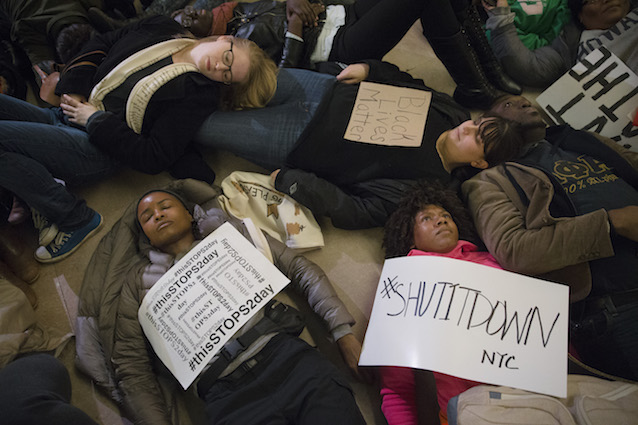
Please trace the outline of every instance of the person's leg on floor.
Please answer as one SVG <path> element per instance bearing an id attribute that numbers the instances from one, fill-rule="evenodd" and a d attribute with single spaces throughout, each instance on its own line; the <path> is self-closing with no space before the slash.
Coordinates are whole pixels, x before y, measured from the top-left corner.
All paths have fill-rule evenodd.
<path id="1" fill-rule="evenodd" d="M 580 359 L 587 365 L 595 368 L 605 373 L 638 382 L 638 329 L 636 325 L 638 318 L 638 304 L 632 303 L 616 307 L 612 301 L 608 306 L 596 313 L 589 314 L 577 321 L 578 325 L 571 335 L 571 340 Z"/>
<path id="2" fill-rule="evenodd" d="M 502 68 L 499 61 L 496 57 L 488 41 L 485 33 L 484 24 L 475 6 L 473 5 L 467 7 L 458 9 L 458 13 L 460 17 L 460 21 L 464 29 L 468 36 L 470 43 L 478 58 L 482 68 L 487 78 L 496 88 L 512 94 L 519 95 L 522 91 L 522 87 L 508 76 Z"/>
<path id="3" fill-rule="evenodd" d="M 356 425 L 365 423 L 356 403 L 351 389 L 334 365 L 316 350 L 298 338 L 279 333 L 258 355 L 256 364 L 246 370 L 241 367 L 227 377 L 217 381 L 205 395 L 206 408 L 209 424 L 224 425 L 253 423 L 314 425 L 330 423 L 345 423 Z"/>
<path id="4" fill-rule="evenodd" d="M 70 184 L 84 184 L 107 176 L 119 168 L 119 164 L 90 143 L 88 135 L 85 131 L 65 124 L 59 110 L 34 107 L 25 102 L 7 99 L 3 96 L 0 100 L 0 127 L 0 185 L 13 193 L 45 217 L 49 223 L 55 223 L 60 231 L 52 242 L 36 251 L 36 258 L 42 262 L 59 261 L 72 253 L 85 240 L 99 229 L 102 221 L 101 216 L 88 207 L 54 179 L 59 178 Z"/>
<path id="5" fill-rule="evenodd" d="M 63 230 L 74 230 L 88 223 L 95 213 L 82 201 L 71 194 L 66 187 L 57 182 L 54 178 L 63 179 L 68 185 L 78 185 L 96 181 L 109 175 L 119 168 L 118 163 L 91 144 L 86 131 L 63 124 L 53 109 L 40 108 L 23 102 L 9 100 L 0 98 L 0 116 L 6 119 L 0 119 L 0 186 L 12 192 Z"/>
<path id="6" fill-rule="evenodd" d="M 35 122 L 56 125 L 58 121 L 54 108 L 41 108 L 30 103 L 11 96 L 0 94 L 0 120 Z"/>
<path id="7" fill-rule="evenodd" d="M 344 375 L 323 355 L 317 350 L 307 345 L 304 341 L 299 340 L 290 342 L 295 345 L 304 344 L 308 347 L 297 356 L 295 363 L 289 365 L 290 370 L 285 381 L 281 384 L 278 394 L 281 399 L 295 401 L 287 406 L 287 413 L 291 423 L 302 425 L 318 425 L 342 423 L 352 425 L 363 425 L 365 422 L 356 402 L 353 391 Z"/>
<path id="8" fill-rule="evenodd" d="M 48 171 L 41 163 L 23 155 L 16 153 L 0 151 L 0 185 L 17 195 L 51 222 L 66 230 L 76 229 L 89 222 L 94 213 L 86 204 L 84 200 L 79 199 L 68 191 L 66 187 L 56 182 Z"/>
<path id="9" fill-rule="evenodd" d="M 346 24 L 338 30 L 335 36 L 329 59 L 333 61 L 339 61 L 351 63 L 367 59 L 380 59 L 399 42 L 419 17 L 423 8 L 423 1 L 409 0 L 358 0 L 348 8 Z"/>
<path id="10" fill-rule="evenodd" d="M 282 167 L 286 163 L 286 159 L 294 148 L 300 136 L 312 121 L 325 96 L 329 95 L 337 83 L 334 76 L 302 69 L 287 68 L 279 70 L 277 89 L 275 96 L 266 108 L 247 110 L 240 113 L 233 111 L 218 111 L 211 115 L 201 126 L 194 138 L 195 143 L 211 148 L 226 150 L 251 161 L 271 171 Z"/>
<path id="11" fill-rule="evenodd" d="M 457 0 L 453 4 L 446 0 L 430 0 L 421 18 L 424 34 L 427 38 L 436 55 L 441 61 L 457 85 L 453 97 L 460 104 L 468 108 L 488 109 L 497 98 L 504 94 L 498 90 L 492 85 L 483 71 L 481 63 L 457 17 L 454 7 L 460 7 L 465 0 Z"/>
<path id="12" fill-rule="evenodd" d="M 0 412 L 2 412 L 3 423 L 9 423 L 13 425 L 92 425 L 97 424 L 89 416 L 76 407 L 70 404 L 71 394 L 71 384 L 69 375 L 64 365 L 52 356 L 44 354 L 34 354 L 17 359 L 5 366 L 0 372 Z"/>
<path id="13" fill-rule="evenodd" d="M 423 34 L 428 40 L 432 37 L 446 37 L 455 34 L 462 28 L 454 9 L 453 4 L 450 0 L 428 0 L 427 5 L 421 11 L 419 15 L 423 29 Z M 467 0 L 457 0 L 456 3 L 467 3 Z"/>
<path id="14" fill-rule="evenodd" d="M 62 124 L 55 125 L 33 122 L 0 120 L 0 151 L 19 154 L 35 161 L 42 165 L 52 176 L 63 180 L 71 185 L 78 185 L 96 181 L 109 175 L 119 168 L 119 163 L 91 144 L 88 135 L 85 131 Z"/>
<path id="15" fill-rule="evenodd" d="M 98 230 L 102 222 L 101 216 L 69 192 L 67 188 L 55 181 L 54 177 L 61 178 L 69 184 L 83 184 L 107 176 L 118 168 L 118 164 L 91 144 L 87 132 L 64 125 L 60 126 L 20 121 L 0 121 L 0 185 L 21 198 L 32 208 L 57 225 L 59 231 L 54 240 L 45 247 L 38 248 L 35 255 L 39 262 L 52 262 L 61 260 L 76 250 L 84 241 Z"/>

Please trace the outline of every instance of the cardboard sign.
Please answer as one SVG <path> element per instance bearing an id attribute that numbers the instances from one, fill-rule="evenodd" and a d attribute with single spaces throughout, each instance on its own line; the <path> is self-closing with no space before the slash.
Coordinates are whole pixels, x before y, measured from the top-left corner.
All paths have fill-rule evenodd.
<path id="1" fill-rule="evenodd" d="M 364 143 L 391 146 L 417 147 L 421 145 L 432 94 L 428 91 L 367 82 L 361 82 L 349 122 L 343 139 Z"/>
<path id="2" fill-rule="evenodd" d="M 632 123 L 635 111 L 638 106 L 638 76 L 606 48 L 601 47 L 591 53 L 537 97 L 537 102 L 556 124 L 568 124 L 577 129 L 589 130 L 610 138 L 631 150 L 638 152 L 638 127 Z"/>
<path id="3" fill-rule="evenodd" d="M 412 256 L 386 260 L 380 278 L 359 364 L 369 366 L 400 366 L 431 370 L 475 381 L 499 385 L 504 385 L 565 398 L 567 389 L 568 287 L 465 261 L 435 256 Z"/>
<path id="4" fill-rule="evenodd" d="M 184 388 L 188 388 L 205 366 L 232 336 L 290 281 L 229 223 L 225 223 L 201 242 L 159 279 L 144 298 L 138 312 L 138 319 L 155 352 Z"/>

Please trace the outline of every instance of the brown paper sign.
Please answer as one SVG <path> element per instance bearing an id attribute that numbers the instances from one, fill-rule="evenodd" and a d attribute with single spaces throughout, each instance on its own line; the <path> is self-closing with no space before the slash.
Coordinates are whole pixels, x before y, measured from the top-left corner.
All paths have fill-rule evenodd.
<path id="1" fill-rule="evenodd" d="M 431 101 L 432 93 L 427 91 L 368 82 L 361 82 L 351 116 L 344 137 L 348 140 L 364 143 L 392 146 L 417 147 L 421 145 L 427 117 Z"/>

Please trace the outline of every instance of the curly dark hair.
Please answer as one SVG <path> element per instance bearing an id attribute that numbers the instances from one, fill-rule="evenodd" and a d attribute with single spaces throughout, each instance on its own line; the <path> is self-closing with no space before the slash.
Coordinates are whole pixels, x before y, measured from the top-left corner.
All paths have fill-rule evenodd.
<path id="1" fill-rule="evenodd" d="M 386 252 L 386 259 L 406 255 L 414 245 L 414 228 L 416 215 L 428 205 L 438 205 L 450 213 L 458 228 L 460 239 L 470 241 L 475 243 L 479 241 L 470 216 L 465 206 L 455 192 L 437 181 L 419 181 L 413 189 L 401 199 L 397 208 L 385 224 L 384 231 L 383 246 Z"/>

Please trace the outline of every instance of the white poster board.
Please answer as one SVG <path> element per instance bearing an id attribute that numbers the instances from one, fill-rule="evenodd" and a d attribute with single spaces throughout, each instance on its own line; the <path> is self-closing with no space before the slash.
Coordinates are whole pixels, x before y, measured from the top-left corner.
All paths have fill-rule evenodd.
<path id="1" fill-rule="evenodd" d="M 589 130 L 608 137 L 629 149 L 638 152 L 638 127 L 633 124 L 638 104 L 638 76 L 619 59 L 605 48 L 601 47 L 591 53 L 537 97 L 536 101 L 556 124 L 568 124 L 577 129 Z"/>
<path id="2" fill-rule="evenodd" d="M 567 389 L 568 287 L 465 261 L 433 256 L 412 256 L 386 260 L 380 278 L 359 364 L 363 366 L 402 366 L 435 371 L 475 381 L 518 388 L 565 398 Z"/>
<path id="3" fill-rule="evenodd" d="M 151 289 L 144 298 L 138 312 L 138 319 L 155 352 L 184 388 L 188 388 L 209 361 L 238 330 L 277 293 L 290 281 L 229 223 L 225 223 L 203 240 L 167 272 Z"/>
<path id="4" fill-rule="evenodd" d="M 422 142 L 426 121 L 432 97 L 432 93 L 428 91 L 368 82 L 360 83 L 357 96 L 345 134 L 343 139 L 364 143 L 390 146 L 419 147 Z"/>

